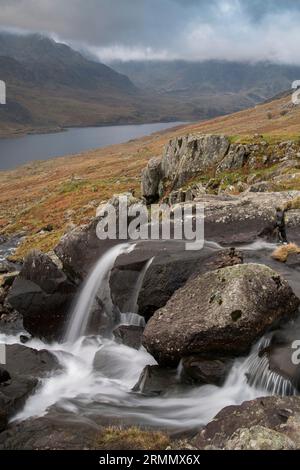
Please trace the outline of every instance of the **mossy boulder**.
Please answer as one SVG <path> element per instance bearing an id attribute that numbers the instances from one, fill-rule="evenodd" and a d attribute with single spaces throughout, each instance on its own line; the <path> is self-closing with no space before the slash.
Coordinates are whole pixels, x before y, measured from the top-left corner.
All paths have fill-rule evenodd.
<path id="1" fill-rule="evenodd" d="M 294 294 L 288 283 L 274 271 L 267 266 L 256 264 L 242 264 L 224 268 L 209 272 L 191 279 L 180 289 L 176 291 L 165 306 L 157 311 L 147 324 L 143 337 L 143 343 L 147 350 L 153 355 L 160 365 L 176 365 L 184 357 L 191 355 L 199 355 L 208 359 L 226 356 L 232 357 L 247 353 L 253 343 L 267 331 L 274 324 L 284 318 L 288 318 L 297 311 L 300 301 Z"/>

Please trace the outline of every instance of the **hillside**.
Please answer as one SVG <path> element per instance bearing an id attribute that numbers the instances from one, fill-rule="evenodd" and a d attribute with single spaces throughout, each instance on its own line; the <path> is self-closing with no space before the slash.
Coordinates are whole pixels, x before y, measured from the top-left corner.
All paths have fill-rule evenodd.
<path id="1" fill-rule="evenodd" d="M 169 130 L 123 144 L 89 152 L 75 156 L 59 158 L 47 161 L 30 163 L 15 170 L 0 173 L 0 222 L 2 233 L 12 233 L 23 231 L 29 235 L 19 252 L 20 257 L 31 245 L 47 250 L 57 242 L 60 236 L 74 224 L 84 223 L 95 214 L 95 209 L 100 202 L 107 199 L 114 193 L 118 193 L 131 189 L 140 190 L 140 175 L 148 160 L 154 156 L 161 156 L 164 145 L 172 138 L 189 133 L 212 133 L 227 134 L 233 141 L 267 141 L 270 145 L 282 140 L 299 140 L 300 132 L 300 107 L 292 104 L 289 95 L 265 104 L 228 116 Z M 300 178 L 294 178 L 287 188 L 300 189 Z M 41 232 L 42 228 L 49 224 L 53 225 L 53 232 Z M 234 175 L 227 179 L 232 183 Z"/>

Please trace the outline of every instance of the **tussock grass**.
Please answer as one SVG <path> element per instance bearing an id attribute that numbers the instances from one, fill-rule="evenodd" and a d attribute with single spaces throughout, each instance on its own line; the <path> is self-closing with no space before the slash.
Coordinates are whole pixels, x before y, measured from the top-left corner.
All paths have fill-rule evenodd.
<path id="1" fill-rule="evenodd" d="M 283 263 L 285 263 L 287 260 L 290 254 L 300 254 L 300 247 L 293 243 L 291 243 L 287 245 L 278 246 L 272 254 L 273 259 L 274 259 Z"/>
<path id="2" fill-rule="evenodd" d="M 151 431 L 143 430 L 137 427 L 122 428 L 118 427 L 108 427 L 98 436 L 96 443 L 96 448 L 106 450 L 165 450 L 170 443 L 170 437 L 163 433 L 158 431 Z"/>

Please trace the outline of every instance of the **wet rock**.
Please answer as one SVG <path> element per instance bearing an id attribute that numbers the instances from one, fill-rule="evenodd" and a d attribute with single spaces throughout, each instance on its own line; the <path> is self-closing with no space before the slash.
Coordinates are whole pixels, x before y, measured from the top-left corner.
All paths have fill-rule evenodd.
<path id="1" fill-rule="evenodd" d="M 48 375 L 54 371 L 60 370 L 60 366 L 55 356 L 49 352 L 45 350 L 38 351 L 27 347 L 15 344 L 17 345 L 6 345 L 6 361 L 5 368 L 10 376 L 10 380 L 0 386 L 0 410 L 4 410 L 7 415 L 11 416 L 19 410 L 24 404 L 27 399 L 35 390 L 39 383 L 39 379 Z"/>
<path id="2" fill-rule="evenodd" d="M 24 335 L 20 335 L 20 342 L 23 344 L 25 344 L 31 340 L 32 339 L 28 336 Z"/>
<path id="3" fill-rule="evenodd" d="M 260 337 L 273 325 L 280 320 L 291 317 L 297 311 L 300 301 L 294 294 L 288 283 L 269 267 L 257 264 L 243 264 L 217 270 L 192 278 L 181 289 L 177 290 L 165 306 L 157 311 L 147 324 L 143 336 L 143 344 L 161 365 L 177 365 L 182 357 L 198 354 L 218 359 L 223 356 L 236 356 L 247 353 L 254 342 Z"/>
<path id="4" fill-rule="evenodd" d="M 0 410 L 0 433 L 6 429 L 8 422 L 8 418 L 7 414 L 4 410 Z"/>
<path id="5" fill-rule="evenodd" d="M 15 311 L 11 308 L 9 308 L 5 305 L 4 315 L 3 313 L 0 317 L 0 332 L 7 335 L 14 335 L 24 331 L 23 323 L 23 319 L 22 315 Z"/>
<path id="6" fill-rule="evenodd" d="M 217 359 L 213 360 L 202 358 L 198 356 L 191 356 L 185 357 L 182 361 L 182 373 L 186 381 L 190 381 L 195 383 L 204 384 L 210 384 L 220 386 L 223 384 L 229 372 L 232 365 L 232 361 L 228 358 L 222 359 Z"/>
<path id="7" fill-rule="evenodd" d="M 10 305 L 22 315 L 25 329 L 32 335 L 49 340 L 59 339 L 63 333 L 68 316 L 69 310 L 77 290 L 76 287 L 48 256 L 40 252 L 34 251 L 27 256 L 19 276 L 15 280 L 7 298 Z"/>
<path id="8" fill-rule="evenodd" d="M 230 446 L 234 447 L 238 445 L 237 435 L 241 436 L 241 429 L 248 429 L 247 434 L 243 434 L 244 445 L 251 447 L 249 440 L 250 436 L 258 436 L 261 430 L 257 429 L 251 430 L 251 428 L 259 426 L 283 434 L 295 442 L 295 436 L 300 428 L 299 416 L 300 408 L 300 397 L 277 397 L 259 398 L 255 400 L 249 401 L 237 406 L 229 406 L 220 411 L 212 421 L 199 433 L 195 439 L 195 444 L 198 449 L 203 449 L 209 446 L 221 449 L 226 448 L 227 443 L 232 438 Z M 260 442 L 264 442 L 272 436 L 271 432 L 264 431 L 261 435 Z M 278 436 L 274 434 L 276 444 Z M 239 434 L 234 436 L 234 432 Z M 290 441 L 285 440 L 285 443 Z"/>
<path id="9" fill-rule="evenodd" d="M 142 336 L 144 328 L 139 326 L 129 325 L 122 325 L 114 329 L 113 333 L 116 340 L 118 342 L 125 345 L 138 350 L 141 346 L 142 342 Z"/>
<path id="10" fill-rule="evenodd" d="M 159 395 L 163 394 L 168 391 L 173 387 L 177 386 L 179 381 L 176 369 L 162 368 L 158 366 L 155 365 L 151 366 L 146 366 L 142 372 L 140 377 L 136 385 L 134 386 L 133 391 L 142 393 L 146 395 Z"/>

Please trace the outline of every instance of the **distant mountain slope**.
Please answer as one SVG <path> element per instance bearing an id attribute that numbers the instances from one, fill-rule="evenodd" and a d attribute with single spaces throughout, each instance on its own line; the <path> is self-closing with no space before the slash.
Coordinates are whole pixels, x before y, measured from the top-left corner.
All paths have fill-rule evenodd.
<path id="1" fill-rule="evenodd" d="M 240 102 L 240 109 L 247 104 L 252 105 L 263 101 L 285 90 L 290 89 L 292 81 L 300 78 L 300 67 L 260 62 L 255 64 L 220 61 L 191 62 L 179 61 L 165 62 L 161 61 L 133 62 L 116 62 L 110 65 L 116 70 L 125 74 L 140 88 L 150 88 L 162 94 L 184 99 L 205 100 L 205 97 L 217 95 L 221 98 L 221 104 L 228 102 L 236 103 Z"/>
<path id="2" fill-rule="evenodd" d="M 35 34 L 23 36 L 6 33 L 0 33 L 0 79 L 7 82 L 7 105 L 0 108 L 0 136 L 11 132 L 64 127 L 99 125 L 115 123 L 134 123 L 167 120 L 175 120 L 184 115 L 187 121 L 189 112 L 188 107 L 184 110 L 174 114 L 177 108 L 172 100 L 161 100 L 152 94 L 142 92 L 124 75 L 113 70 L 108 66 L 88 59 L 65 44 L 60 44 L 46 37 Z"/>

